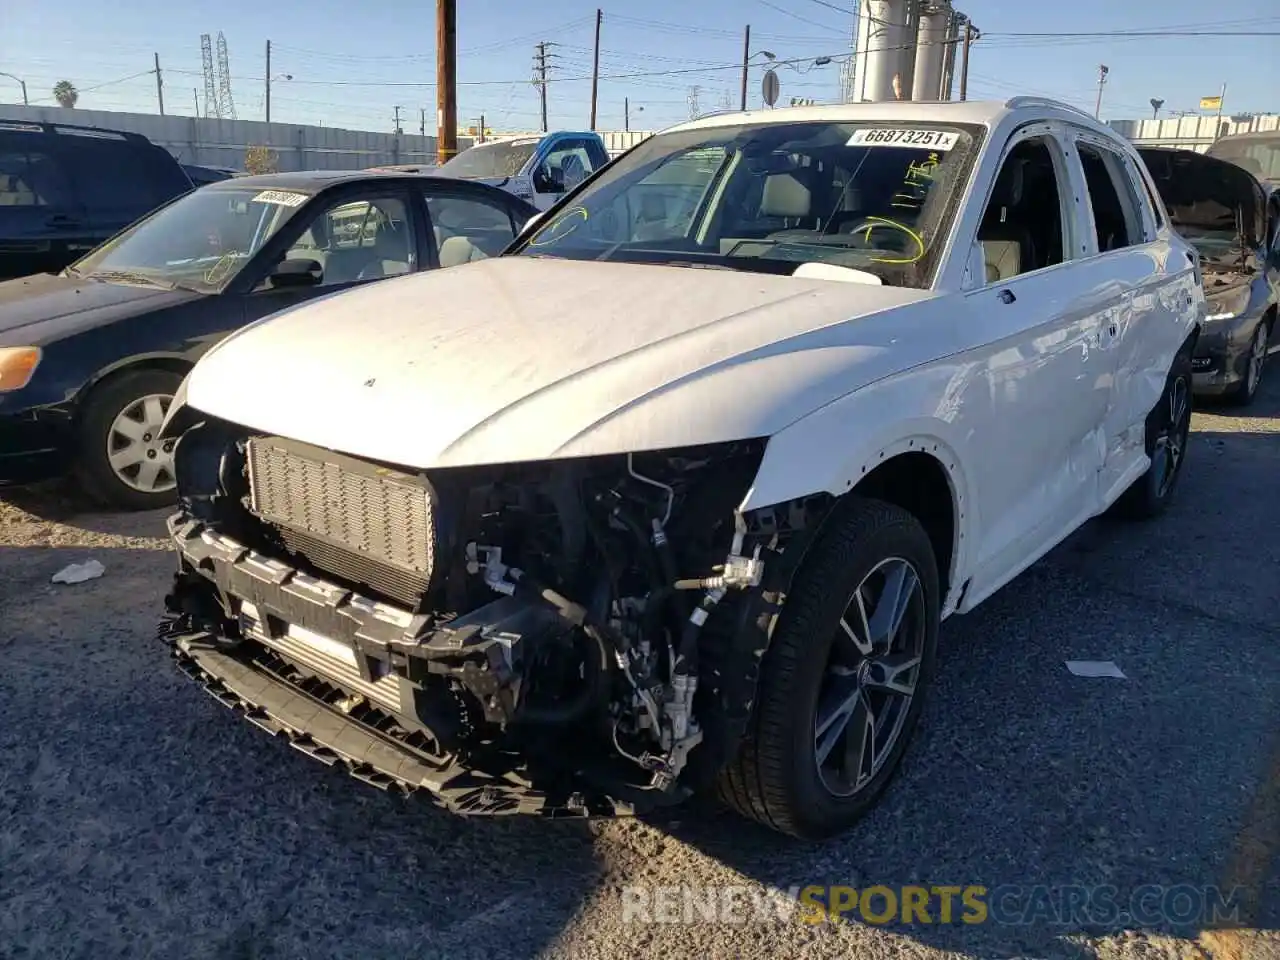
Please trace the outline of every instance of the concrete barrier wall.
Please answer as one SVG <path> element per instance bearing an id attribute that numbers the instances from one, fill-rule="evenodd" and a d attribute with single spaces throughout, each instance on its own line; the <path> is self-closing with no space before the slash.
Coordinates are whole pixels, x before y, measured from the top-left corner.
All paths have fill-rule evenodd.
<path id="1" fill-rule="evenodd" d="M 1228 115 L 1221 118 L 1197 115 L 1160 119 L 1111 121 L 1109 125 L 1131 141 L 1144 146 L 1178 147 L 1204 153 L 1218 136 L 1255 132 L 1267 132 L 1280 130 L 1280 114 L 1260 114 L 1241 121 L 1232 121 Z"/>
<path id="2" fill-rule="evenodd" d="M 0 103 L 0 120 L 77 124 L 138 133 L 169 150 L 180 162 L 243 170 L 246 150 L 252 146 L 267 146 L 276 152 L 280 171 L 327 169 L 361 169 L 376 165 L 434 163 L 436 158 L 436 137 L 407 133 L 400 135 L 340 128 L 245 120 L 229 120 L 63 108 L 55 106 L 28 107 Z M 609 153 L 615 156 L 651 134 L 637 131 L 602 131 Z M 472 137 L 460 136 L 459 149 L 464 149 L 474 142 Z"/>
<path id="3" fill-rule="evenodd" d="M 169 150 L 181 162 L 243 170 L 245 151 L 251 146 L 268 146 L 278 154 L 280 171 L 312 169 L 357 169 L 382 164 L 435 162 L 436 138 L 409 134 L 396 134 L 249 120 L 226 120 L 51 107 L 25 107 L 18 105 L 0 105 L 0 119 L 85 125 L 138 133 Z"/>

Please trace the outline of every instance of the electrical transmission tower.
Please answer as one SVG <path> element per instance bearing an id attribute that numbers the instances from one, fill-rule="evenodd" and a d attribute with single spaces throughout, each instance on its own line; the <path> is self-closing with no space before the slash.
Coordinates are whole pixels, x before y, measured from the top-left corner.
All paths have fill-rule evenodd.
<path id="1" fill-rule="evenodd" d="M 847 103 L 855 100 L 857 73 L 856 63 L 860 52 L 864 52 L 858 50 L 858 27 L 860 11 L 860 3 L 856 2 L 852 4 L 853 10 L 853 21 L 850 44 L 850 56 L 840 67 L 840 79 L 842 95 L 842 101 Z"/>
<path id="2" fill-rule="evenodd" d="M 217 39 L 217 56 L 219 116 L 229 119 L 236 120 L 236 111 L 232 95 L 228 50 L 226 39 L 223 32 L 219 31 Z"/>
<path id="3" fill-rule="evenodd" d="M 552 42 L 540 42 L 535 47 L 532 84 L 539 89 L 540 95 L 541 130 L 546 133 L 548 129 L 547 110 L 547 93 L 548 71 L 557 68 L 551 60 L 558 58 L 558 54 L 548 52 L 548 48 L 559 45 Z"/>
<path id="4" fill-rule="evenodd" d="M 697 85 L 689 86 L 687 99 L 690 119 L 697 119 L 701 114 L 699 103 L 699 96 L 701 91 L 701 87 Z"/>
<path id="5" fill-rule="evenodd" d="M 211 38 L 207 32 L 200 36 L 201 45 L 204 91 L 204 114 L 206 118 L 221 116 L 215 84 L 215 79 Z"/>

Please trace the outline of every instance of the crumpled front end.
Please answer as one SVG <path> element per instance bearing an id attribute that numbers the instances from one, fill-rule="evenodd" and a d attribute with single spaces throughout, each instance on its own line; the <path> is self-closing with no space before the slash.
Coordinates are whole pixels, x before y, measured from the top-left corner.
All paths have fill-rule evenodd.
<path id="1" fill-rule="evenodd" d="M 583 460 L 414 472 L 207 420 L 183 433 L 175 455 L 182 509 L 168 523 L 180 564 L 160 633 L 184 670 L 220 700 L 305 752 L 380 787 L 427 793 L 459 814 L 626 815 L 683 800 L 722 767 L 745 727 L 759 664 L 792 563 L 821 503 L 737 514 L 763 453 L 763 441 Z"/>

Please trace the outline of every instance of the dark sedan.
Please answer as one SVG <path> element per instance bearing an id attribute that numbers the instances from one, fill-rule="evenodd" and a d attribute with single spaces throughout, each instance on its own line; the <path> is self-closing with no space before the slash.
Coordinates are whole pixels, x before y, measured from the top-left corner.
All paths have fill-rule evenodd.
<path id="1" fill-rule="evenodd" d="M 1259 180 L 1237 164 L 1191 151 L 1148 148 L 1139 150 L 1169 211 L 1172 226 L 1199 250 L 1208 310 L 1192 361 L 1194 391 L 1199 395 L 1216 396 L 1234 404 L 1247 405 L 1257 396 L 1272 338 L 1280 299 L 1280 229 Z"/>
<path id="2" fill-rule="evenodd" d="M 174 488 L 171 449 L 157 434 L 167 408 L 184 375 L 206 350 L 237 328 L 304 301 L 381 279 L 454 264 L 502 251 L 536 212 L 535 207 L 499 189 L 454 179 L 363 171 L 298 173 L 236 178 L 208 185 L 169 203 L 61 272 L 0 283 L 0 484 L 27 483 L 73 472 L 92 496 L 108 507 L 147 509 L 167 504 Z"/>

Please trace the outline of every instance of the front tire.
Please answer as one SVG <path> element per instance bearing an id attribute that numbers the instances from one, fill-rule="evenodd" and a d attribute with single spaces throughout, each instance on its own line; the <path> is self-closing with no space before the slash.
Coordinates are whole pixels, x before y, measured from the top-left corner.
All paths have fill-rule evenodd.
<path id="1" fill-rule="evenodd" d="M 1151 519 L 1163 513 L 1171 502 L 1178 479 L 1181 475 L 1189 439 L 1192 410 L 1192 371 L 1190 351 L 1184 348 L 1175 358 L 1167 378 L 1165 390 L 1146 421 L 1146 447 L 1151 463 L 1147 471 L 1135 481 L 1115 503 L 1113 514 L 1124 519 Z"/>
<path id="2" fill-rule="evenodd" d="M 824 839 L 849 829 L 878 800 L 898 767 L 916 725 L 935 666 L 941 595 L 936 560 L 927 534 L 911 513 L 881 501 L 856 498 L 847 501 L 802 565 L 764 662 L 751 725 L 737 757 L 721 774 L 719 795 L 740 813 L 774 829 L 804 839 Z"/>
<path id="3" fill-rule="evenodd" d="M 172 442 L 159 439 L 159 429 L 183 377 L 167 370 L 147 369 L 126 372 L 96 387 L 86 399 L 79 429 L 79 447 L 75 473 L 86 493 L 104 507 L 127 510 L 149 510 L 166 506 L 175 501 L 176 485 L 173 472 Z"/>

